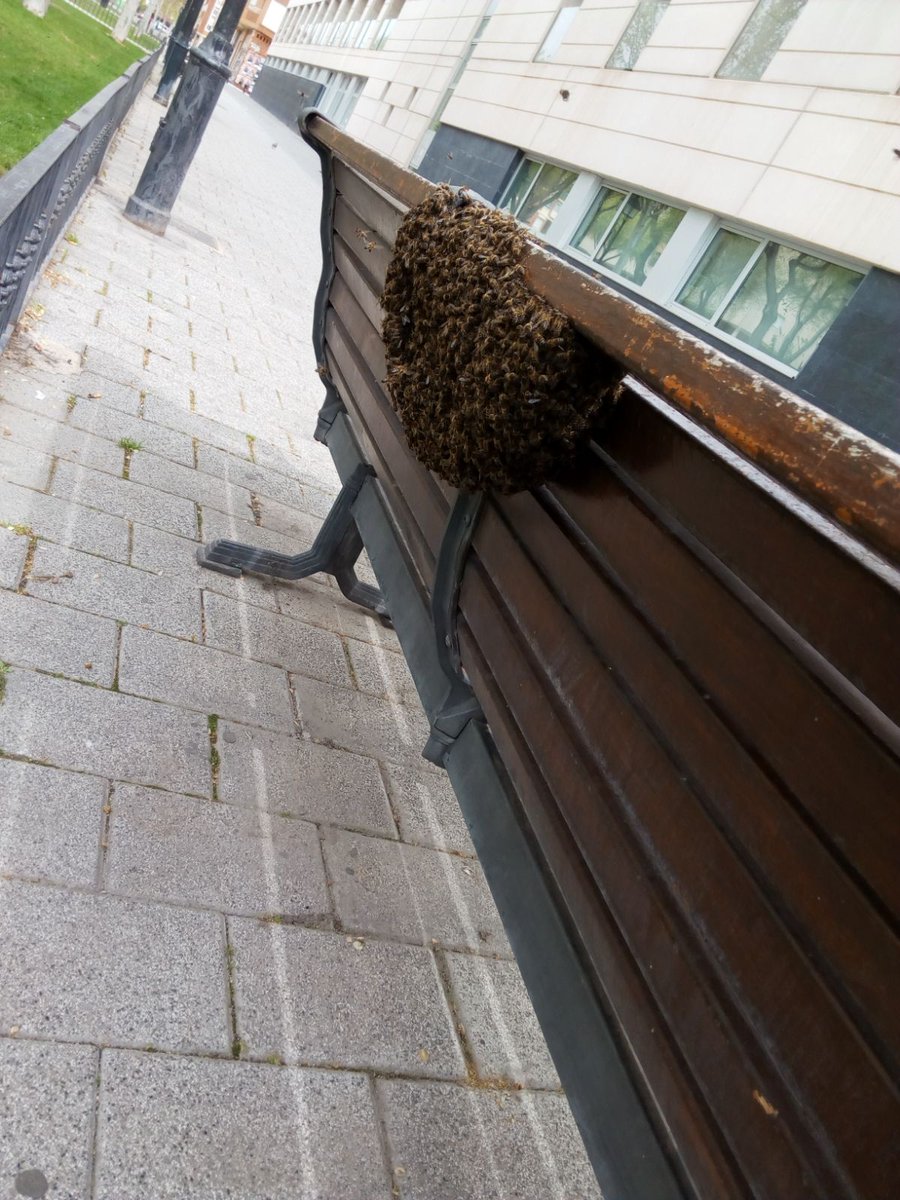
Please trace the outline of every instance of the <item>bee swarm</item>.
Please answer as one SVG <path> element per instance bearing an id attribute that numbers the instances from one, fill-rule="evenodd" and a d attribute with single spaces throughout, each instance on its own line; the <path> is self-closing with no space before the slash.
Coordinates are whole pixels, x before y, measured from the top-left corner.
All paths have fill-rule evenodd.
<path id="1" fill-rule="evenodd" d="M 524 231 L 512 217 L 441 185 L 422 203 L 409 211 L 399 230 L 382 297 L 384 341 L 387 353 L 387 387 L 414 456 L 445 480 L 462 489 L 509 493 L 535 487 L 557 476 L 572 460 L 577 446 L 596 425 L 603 401 L 614 399 L 622 373 L 620 366 L 583 342 L 568 319 L 531 291 L 527 284 L 522 261 L 528 245 Z"/>

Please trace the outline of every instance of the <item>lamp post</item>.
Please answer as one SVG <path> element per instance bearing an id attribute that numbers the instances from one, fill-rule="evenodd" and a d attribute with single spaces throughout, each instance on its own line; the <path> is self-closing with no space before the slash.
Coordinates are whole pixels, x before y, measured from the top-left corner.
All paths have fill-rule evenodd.
<path id="1" fill-rule="evenodd" d="M 159 83 L 153 99 L 161 104 L 166 105 L 184 64 L 203 2 L 203 0 L 186 0 L 173 27 L 166 50 L 163 67 Z"/>
<path id="2" fill-rule="evenodd" d="M 163 117 L 152 142 L 148 159 L 134 193 L 126 205 L 125 216 L 133 222 L 150 231 L 161 235 L 165 234 L 173 206 L 226 81 L 230 76 L 229 63 L 232 52 L 231 40 L 247 0 L 226 0 L 212 32 L 200 45 L 190 50 L 182 79 L 167 115 Z"/>

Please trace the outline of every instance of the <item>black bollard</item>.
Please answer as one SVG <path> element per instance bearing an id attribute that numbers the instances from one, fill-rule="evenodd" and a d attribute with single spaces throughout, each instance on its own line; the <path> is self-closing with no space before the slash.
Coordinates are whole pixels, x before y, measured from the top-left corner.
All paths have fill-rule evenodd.
<path id="1" fill-rule="evenodd" d="M 197 47 L 190 49 L 184 73 L 167 115 L 162 118 L 152 142 L 148 159 L 134 193 L 126 204 L 125 217 L 153 233 L 164 235 L 173 206 L 226 81 L 230 78 L 229 62 L 233 51 L 231 40 L 247 0 L 226 0 L 212 33 Z"/>
<path id="2" fill-rule="evenodd" d="M 153 99 L 159 103 L 167 106 L 172 91 L 183 68 L 197 22 L 204 0 L 186 0 L 173 27 L 166 50 L 160 80 Z"/>

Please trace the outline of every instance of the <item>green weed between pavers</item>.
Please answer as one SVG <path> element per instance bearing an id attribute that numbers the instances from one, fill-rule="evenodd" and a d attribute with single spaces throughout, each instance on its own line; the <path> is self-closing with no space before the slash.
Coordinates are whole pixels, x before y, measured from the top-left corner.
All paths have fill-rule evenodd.
<path id="1" fill-rule="evenodd" d="M 0 0 L 0 175 L 9 169 L 77 110 L 144 53 L 131 44 L 117 44 L 105 27 L 67 4 L 52 5 L 43 20 L 26 11 L 20 0 Z"/>
<path id="2" fill-rule="evenodd" d="M 67 397 L 67 410 L 71 413 L 75 408 L 77 404 L 77 396 L 73 394 L 69 394 Z"/>
<path id="3" fill-rule="evenodd" d="M 22 536 L 35 537 L 34 533 L 29 525 L 18 523 L 12 523 L 0 521 L 0 527 L 8 529 L 18 535 Z"/>
<path id="4" fill-rule="evenodd" d="M 2 703 L 5 695 L 8 674 L 10 669 L 10 665 L 0 659 L 0 703 Z"/>
<path id="5" fill-rule="evenodd" d="M 80 244 L 77 236 L 74 232 L 70 231 L 64 235 L 66 241 L 71 244 L 76 245 Z"/>
<path id="6" fill-rule="evenodd" d="M 122 476 L 123 480 L 128 480 L 130 476 L 130 470 L 132 459 L 134 452 L 141 449 L 142 444 L 134 439 L 123 437 L 118 441 L 118 446 L 123 449 L 124 453 Z"/>

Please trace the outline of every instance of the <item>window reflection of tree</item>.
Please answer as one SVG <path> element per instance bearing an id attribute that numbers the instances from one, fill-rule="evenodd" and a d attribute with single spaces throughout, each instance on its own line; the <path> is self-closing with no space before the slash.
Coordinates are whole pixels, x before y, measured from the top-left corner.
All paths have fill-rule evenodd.
<path id="1" fill-rule="evenodd" d="M 678 300 L 702 316 L 712 319 L 728 293 L 758 247 L 760 243 L 729 231 L 720 231 L 695 272 L 679 295 Z"/>
<path id="2" fill-rule="evenodd" d="M 599 262 L 634 282 L 643 283 L 651 264 L 650 260 L 655 251 L 657 259 L 684 213 L 647 197 L 632 195 L 617 223 L 618 230 L 614 227 L 608 243 L 609 248 Z M 631 227 L 623 243 L 617 243 L 617 239 L 628 227 L 630 222 Z M 674 218 L 674 224 L 666 224 Z"/>
<path id="3" fill-rule="evenodd" d="M 545 166 L 540 173 L 531 191 L 526 198 L 518 215 L 520 220 L 525 224 L 542 233 L 555 217 L 555 209 L 566 197 L 575 179 L 575 175 L 561 168 Z"/>
<path id="4" fill-rule="evenodd" d="M 740 302 L 741 292 L 763 286 L 764 300 L 760 316 L 755 326 L 745 334 L 747 342 L 771 353 L 785 363 L 799 369 L 823 333 L 843 307 L 859 280 L 854 273 L 806 253 L 791 250 L 776 243 L 767 243 L 761 258 L 734 300 Z"/>

